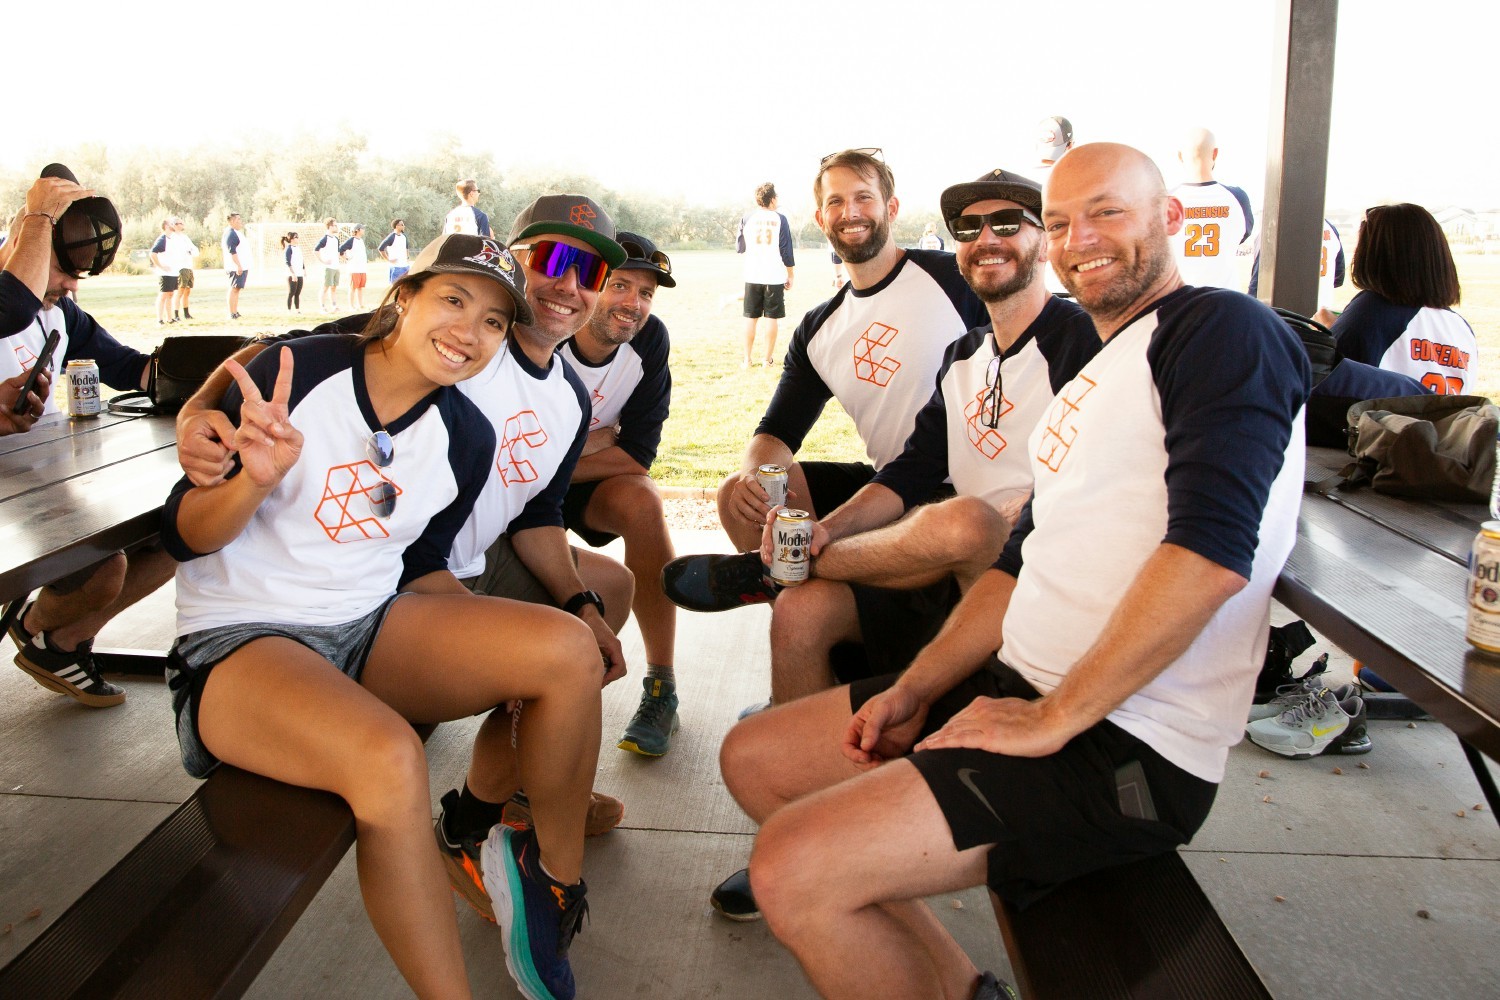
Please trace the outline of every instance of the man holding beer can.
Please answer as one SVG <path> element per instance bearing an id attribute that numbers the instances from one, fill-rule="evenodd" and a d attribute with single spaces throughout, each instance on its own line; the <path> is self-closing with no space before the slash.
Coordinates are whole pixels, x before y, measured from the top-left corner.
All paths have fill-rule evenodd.
<path id="1" fill-rule="evenodd" d="M 43 351 L 46 338 L 54 331 L 61 337 L 49 369 L 51 389 L 43 404 L 43 413 L 59 412 L 58 397 L 68 391 L 57 378 L 60 370 L 78 374 L 76 417 L 98 414 L 99 383 L 121 390 L 145 388 L 150 358 L 118 342 L 70 298 L 84 276 L 98 274 L 110 265 L 120 242 L 121 222 L 113 203 L 82 187 L 67 166 L 50 164 L 27 192 L 25 205 L 12 221 L 9 240 L 0 250 L 0 380 L 24 373 Z M 43 686 L 66 694 L 93 708 L 123 703 L 126 692 L 103 679 L 91 655 L 93 637 L 113 615 L 156 589 L 172 575 L 175 563 L 161 551 L 142 551 L 128 558 L 121 553 L 48 586 L 17 615 L 8 632 L 20 649 L 15 662 Z"/>

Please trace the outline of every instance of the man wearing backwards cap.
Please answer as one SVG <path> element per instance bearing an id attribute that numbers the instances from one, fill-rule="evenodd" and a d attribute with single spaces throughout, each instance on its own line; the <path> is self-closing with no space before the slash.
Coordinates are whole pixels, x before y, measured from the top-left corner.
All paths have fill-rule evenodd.
<path id="1" fill-rule="evenodd" d="M 632 605 L 643 636 L 647 665 L 642 700 L 617 746 L 647 756 L 665 755 L 678 721 L 674 670 L 675 608 L 655 583 L 674 554 L 659 491 L 649 474 L 670 404 L 669 338 L 665 324 L 651 312 L 658 287 L 675 287 L 670 258 L 645 237 L 622 231 L 616 237 L 628 254 L 626 261 L 610 273 L 588 324 L 562 346 L 559 353 L 588 388 L 593 408 L 590 434 L 562 506 L 567 527 L 596 548 L 624 536 L 626 564 L 638 582 Z"/>
<path id="2" fill-rule="evenodd" d="M 903 452 L 855 496 L 812 527 L 811 580 L 778 593 L 772 627 L 772 701 L 778 705 L 835 685 L 900 671 L 935 636 L 961 595 L 993 564 L 1034 484 L 1026 441 L 1059 389 L 1098 351 L 1101 343 L 1088 316 L 1077 305 L 1046 292 L 1043 281 L 1045 238 L 1041 225 L 1042 188 L 1030 179 L 999 169 L 943 191 L 940 209 L 956 246 L 959 272 L 985 305 L 990 321 L 949 345 L 936 379 L 936 391 L 918 415 Z M 717 888 L 711 900 L 723 915 L 743 921 L 758 916 L 744 871 Z M 834 645 L 843 642 L 862 642 L 863 656 L 840 658 L 837 672 L 830 661 Z M 951 482 L 957 497 L 926 504 L 944 482 Z M 769 559 L 769 531 L 760 552 L 720 559 Z"/>
<path id="3" fill-rule="evenodd" d="M 70 169 L 52 163 L 28 191 L 25 206 L 12 223 L 9 240 L 0 252 L 0 379 L 26 372 L 41 352 L 46 335 L 54 330 L 63 335 L 49 367 L 54 388 L 59 385 L 55 376 L 70 360 L 86 358 L 98 362 L 102 383 L 120 390 L 144 388 L 150 358 L 119 343 L 69 297 L 85 274 L 97 274 L 111 263 L 120 238 L 120 219 L 111 202 L 80 186 Z M 15 662 L 43 686 L 66 694 L 91 707 L 107 707 L 125 701 L 125 691 L 103 679 L 92 656 L 92 639 L 111 617 L 156 589 L 172 575 L 175 563 L 160 550 L 138 550 L 127 557 L 121 552 L 92 567 L 51 584 L 10 623 L 9 632 L 20 648 Z M 55 391 L 44 402 L 45 413 L 58 412 Z"/>

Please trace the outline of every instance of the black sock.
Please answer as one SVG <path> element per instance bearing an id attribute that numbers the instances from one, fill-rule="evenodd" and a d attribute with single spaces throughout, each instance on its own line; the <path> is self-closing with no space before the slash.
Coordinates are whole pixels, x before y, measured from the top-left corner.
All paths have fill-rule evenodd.
<path id="1" fill-rule="evenodd" d="M 477 797 L 465 781 L 460 795 L 460 799 L 455 818 L 455 824 L 459 830 L 487 830 L 500 822 L 504 803 L 491 803 Z"/>

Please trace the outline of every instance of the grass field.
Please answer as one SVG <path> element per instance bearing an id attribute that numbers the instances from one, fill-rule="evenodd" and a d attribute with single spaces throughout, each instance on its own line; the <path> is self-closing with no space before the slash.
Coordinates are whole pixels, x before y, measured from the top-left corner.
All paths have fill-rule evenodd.
<path id="1" fill-rule="evenodd" d="M 737 466 L 744 447 L 774 389 L 780 367 L 740 369 L 743 322 L 739 297 L 742 287 L 739 257 L 723 250 L 672 254 L 678 288 L 659 291 L 654 312 L 667 324 L 672 340 L 673 401 L 653 475 L 665 485 L 712 487 Z M 143 276 L 108 275 L 83 282 L 79 303 L 122 341 L 149 352 L 166 334 L 234 332 L 245 335 L 314 325 L 321 320 L 316 307 L 322 278 L 312 273 L 303 294 L 303 316 L 291 316 L 285 309 L 285 286 L 251 274 L 252 285 L 241 296 L 242 319 L 233 323 L 225 318 L 225 282 L 221 271 L 200 271 L 193 299 L 194 322 L 163 328 L 155 320 L 155 279 Z M 1456 257 L 1465 296 L 1459 310 L 1477 331 L 1480 347 L 1477 392 L 1500 399 L 1500 255 L 1460 254 Z M 788 318 L 782 321 L 776 353 L 779 358 L 799 316 L 831 294 L 831 264 L 826 251 L 799 250 L 795 284 L 787 297 Z M 861 459 L 865 456 L 848 417 L 832 402 L 802 450 L 802 457 L 841 460 Z M 385 292 L 384 269 L 379 269 L 366 292 L 366 305 L 373 306 Z M 1341 305 L 1355 294 L 1348 284 L 1339 292 Z"/>

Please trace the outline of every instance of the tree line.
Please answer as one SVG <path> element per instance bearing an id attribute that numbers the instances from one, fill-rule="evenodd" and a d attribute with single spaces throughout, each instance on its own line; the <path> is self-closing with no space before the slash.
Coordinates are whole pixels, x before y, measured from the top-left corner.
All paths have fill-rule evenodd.
<path id="1" fill-rule="evenodd" d="M 199 267 L 217 267 L 219 242 L 229 211 L 239 211 L 250 225 L 265 220 L 312 222 L 332 216 L 345 223 L 363 222 L 372 246 L 384 236 L 392 219 L 404 218 L 412 247 L 422 247 L 439 233 L 445 214 L 458 202 L 453 187 L 458 180 L 474 177 L 482 192 L 479 207 L 488 214 L 497 237 L 504 239 L 515 216 L 538 195 L 569 191 L 587 192 L 609 212 L 619 228 L 643 233 L 668 250 L 732 248 L 738 219 L 752 204 L 751 192 L 740 202 L 697 204 L 665 195 L 625 194 L 585 174 L 504 175 L 490 154 L 463 150 L 455 136 L 399 159 L 371 155 L 364 135 L 346 130 L 334 137 L 293 136 L 276 148 L 247 144 L 165 152 L 143 148 L 116 154 L 101 144 L 81 144 L 52 157 L 69 165 L 86 184 L 114 201 L 124 222 L 123 264 L 129 251 L 150 248 L 166 215 L 180 216 L 203 253 Z M 0 173 L 0 219 L 20 208 L 41 164 L 29 170 Z M 826 241 L 811 217 L 791 221 L 799 246 L 824 246 Z M 929 216 L 897 219 L 896 238 L 904 244 L 914 244 Z"/>

